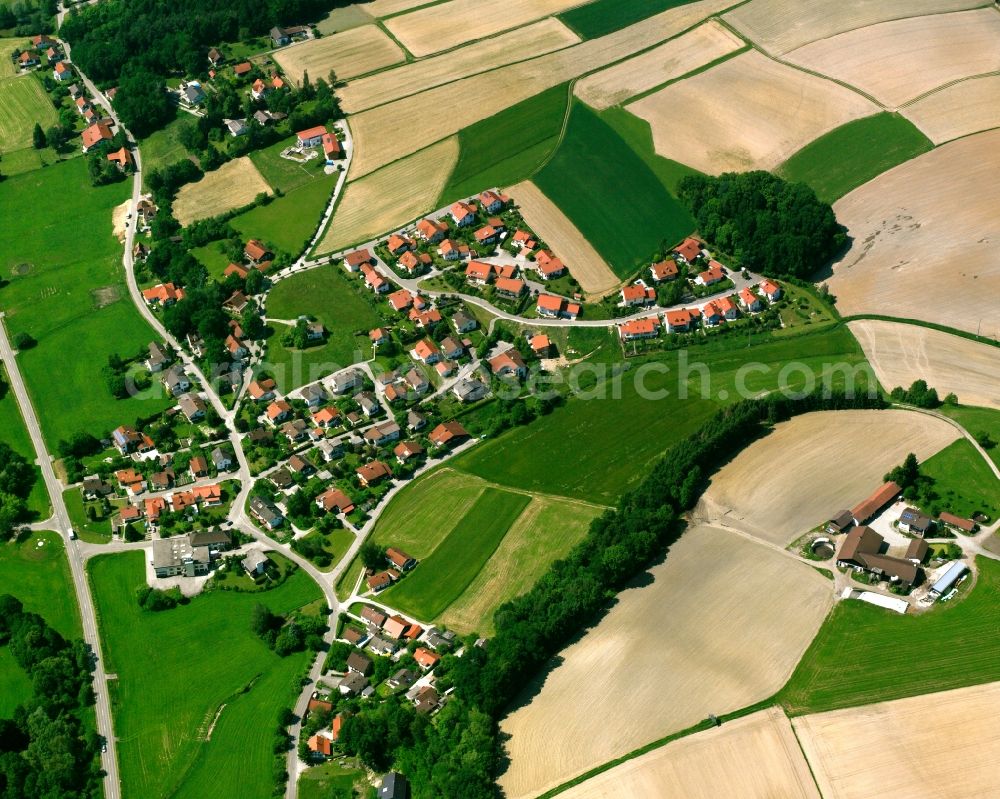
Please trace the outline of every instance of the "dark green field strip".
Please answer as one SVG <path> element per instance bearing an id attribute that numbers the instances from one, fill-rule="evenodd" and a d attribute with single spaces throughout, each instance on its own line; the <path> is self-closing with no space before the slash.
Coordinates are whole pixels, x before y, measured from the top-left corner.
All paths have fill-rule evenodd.
<path id="1" fill-rule="evenodd" d="M 776 172 L 787 180 L 805 183 L 814 189 L 819 199 L 831 203 L 882 173 L 933 148 L 932 142 L 910 122 L 899 114 L 884 112 L 847 123 L 822 136 L 804 147 L 788 159 Z"/>
<path id="2" fill-rule="evenodd" d="M 433 553 L 398 585 L 387 592 L 385 601 L 418 618 L 428 621 L 434 619 L 462 594 L 498 547 L 512 524 L 528 505 L 531 496 L 488 487 Z"/>
<path id="3" fill-rule="evenodd" d="M 570 88 L 565 83 L 546 90 L 499 113 L 459 131 L 460 156 L 439 200 L 439 206 L 494 186 L 508 186 L 530 176 L 544 161 L 555 147 L 563 125 Z"/>
<path id="4" fill-rule="evenodd" d="M 577 7 L 556 16 L 585 40 L 606 35 L 670 9 L 688 4 L 694 0 L 630 0 L 626 2 L 619 0 L 594 0 L 596 1 Z"/>
<path id="5" fill-rule="evenodd" d="M 584 104 L 576 102 L 572 109 L 566 134 L 554 156 L 534 177 L 535 184 L 556 204 L 621 278 L 629 277 L 651 258 L 663 243 L 672 244 L 694 229 L 694 220 L 645 163 L 613 129 Z"/>
<path id="6" fill-rule="evenodd" d="M 902 616 L 859 601 L 838 602 L 789 680 L 777 697 L 792 716 L 862 705 L 1000 680 L 1000 562 L 978 557 L 979 578 L 970 594 L 923 614 Z"/>

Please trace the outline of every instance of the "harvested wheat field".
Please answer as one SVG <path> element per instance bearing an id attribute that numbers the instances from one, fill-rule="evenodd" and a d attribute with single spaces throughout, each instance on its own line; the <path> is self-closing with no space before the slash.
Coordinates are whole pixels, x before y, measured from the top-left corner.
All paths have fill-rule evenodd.
<path id="1" fill-rule="evenodd" d="M 621 764 L 564 792 L 563 799 L 632 799 L 636 797 L 682 797 L 686 799 L 718 799 L 722 798 L 757 799 L 821 799 L 788 720 L 778 708 L 771 708 L 726 723 L 720 727 L 691 735 Z"/>
<path id="2" fill-rule="evenodd" d="M 864 799 L 885 794 L 889 785 L 894 796 L 958 799 L 994 797 L 1000 784 L 1000 726 L 995 722 L 1000 709 L 1000 683 L 992 683 L 859 707 L 803 716 L 793 720 L 793 726 L 825 799 Z"/>
<path id="3" fill-rule="evenodd" d="M 812 43 L 788 53 L 785 57 L 790 62 L 845 82 L 862 90 L 892 109 L 952 81 L 1000 70 L 1000 15 L 993 8 L 897 20 L 871 26 Z"/>
<path id="4" fill-rule="evenodd" d="M 995 180 L 1000 168 L 1000 131 L 989 131 L 953 141 L 896 167 L 843 197 L 833 206 L 839 221 L 847 227 L 854 243 L 834 269 L 828 284 L 843 315 L 864 313 L 885 314 L 928 321 L 990 337 L 1000 336 L 1000 305 L 993 300 L 1000 295 L 1000 262 L 995 251 L 1000 237 L 1000 181 Z"/>
<path id="5" fill-rule="evenodd" d="M 849 410 L 801 415 L 778 425 L 769 435 L 748 447 L 714 476 L 695 511 L 696 517 L 707 523 L 729 526 L 783 547 L 843 509 L 854 506 L 880 484 L 883 476 L 913 451 L 922 462 L 958 438 L 960 431 L 941 419 L 903 410 Z"/>
<path id="6" fill-rule="evenodd" d="M 587 240 L 559 208 L 529 180 L 506 189 L 519 207 L 526 222 L 534 231 L 565 264 L 584 292 L 593 295 L 604 293 L 621 284 L 620 280 Z"/>
<path id="7" fill-rule="evenodd" d="M 356 149 L 351 169 L 352 176 L 361 176 L 406 155 L 410 154 L 558 84 L 613 63 L 680 33 L 727 6 L 730 0 L 699 0 L 661 13 L 614 33 L 527 61 L 503 67 L 428 90 L 354 115 L 350 123 Z M 426 109 L 447 108 L 449 113 L 428 113 Z M 398 123 L 401 118 L 407 121 L 403 127 Z"/>
<path id="8" fill-rule="evenodd" d="M 332 9 L 323 20 L 317 24 L 317 30 L 322 34 L 327 36 L 374 22 L 374 18 L 361 7 L 357 5 L 351 5 Z"/>
<path id="9" fill-rule="evenodd" d="M 861 345 L 881 384 L 888 391 L 897 386 L 907 387 L 916 379 L 923 379 L 943 397 L 954 391 L 962 404 L 1000 408 L 1000 349 L 947 333 L 919 326 L 876 320 L 856 320 L 848 325 Z"/>
<path id="10" fill-rule="evenodd" d="M 345 110 L 354 113 L 472 75 L 554 51 L 578 43 L 581 39 L 557 19 L 549 18 L 529 26 L 464 47 L 442 55 L 404 65 L 397 68 L 353 81 L 337 93 Z"/>
<path id="11" fill-rule="evenodd" d="M 744 41 L 715 21 L 711 21 L 658 47 L 582 79 L 575 85 L 575 95 L 598 110 L 621 104 L 632 97 L 695 70 L 744 46 Z"/>
<path id="12" fill-rule="evenodd" d="M 250 159 L 244 156 L 230 161 L 213 171 L 206 173 L 200 181 L 182 186 L 173 204 L 173 214 L 182 226 L 197 220 L 214 216 L 250 204 L 260 193 L 271 193 L 271 188 Z"/>
<path id="13" fill-rule="evenodd" d="M 418 153 L 396 162 L 369 176 L 348 183 L 340 200 L 329 227 L 317 249 L 319 253 L 329 252 L 362 242 L 401 226 L 432 210 L 458 158 L 459 148 L 457 137 L 451 137 Z"/>
<path id="14" fill-rule="evenodd" d="M 778 63 L 755 51 L 750 51 L 628 105 L 626 109 L 651 123 L 656 153 L 709 173 L 773 168 L 814 139 L 842 124 L 875 113 L 878 108 L 862 96 L 837 84 Z M 684 109 L 682 125 L 678 119 L 678 109 Z"/>
<path id="15" fill-rule="evenodd" d="M 506 0 L 502 5 L 485 9 L 481 0 L 448 0 L 441 3 L 387 20 L 385 26 L 411 54 L 419 58 L 518 27 L 542 18 L 582 4 L 585 0 Z"/>
<path id="16" fill-rule="evenodd" d="M 1000 75 L 992 75 L 963 81 L 944 88 L 900 109 L 900 113 L 912 122 L 937 145 L 969 134 L 1000 127 Z"/>
<path id="17" fill-rule="evenodd" d="M 764 50 L 774 54 L 783 54 L 808 43 L 830 37 L 840 33 L 895 19 L 967 9 L 984 6 L 982 0 L 857 0 L 844 0 L 835 3 L 828 0 L 754 0 L 723 16 L 725 20 Z"/>
<path id="18" fill-rule="evenodd" d="M 533 796 L 638 747 L 699 722 L 711 714 L 727 713 L 767 698 L 783 686 L 832 605 L 833 595 L 829 581 L 805 564 L 761 544 L 710 526 L 694 526 L 672 547 L 665 561 L 651 569 L 652 583 L 622 592 L 613 608 L 598 625 L 561 653 L 563 661 L 549 673 L 530 703 L 517 709 L 500 724 L 503 732 L 512 736 L 507 744 L 511 767 L 499 780 L 510 799 Z"/>
<path id="19" fill-rule="evenodd" d="M 273 53 L 273 57 L 283 69 L 286 75 L 297 84 L 301 83 L 304 72 L 308 71 L 311 79 L 325 78 L 332 69 L 340 81 L 405 61 L 405 55 L 398 45 L 383 31 L 373 24 L 359 27 L 278 50 Z"/>

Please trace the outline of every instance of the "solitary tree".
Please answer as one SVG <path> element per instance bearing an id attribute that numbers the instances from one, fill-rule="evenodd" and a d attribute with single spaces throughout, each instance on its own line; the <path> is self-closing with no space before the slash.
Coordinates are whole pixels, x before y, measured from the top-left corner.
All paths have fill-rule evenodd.
<path id="1" fill-rule="evenodd" d="M 368 541 L 361 547 L 360 556 L 365 568 L 374 571 L 381 569 L 385 563 L 385 555 L 383 549 L 377 544 L 372 541 Z"/>
<path id="2" fill-rule="evenodd" d="M 35 149 L 43 149 L 46 145 L 46 137 L 44 132 L 39 123 L 35 123 L 32 136 L 33 138 L 33 145 Z"/>

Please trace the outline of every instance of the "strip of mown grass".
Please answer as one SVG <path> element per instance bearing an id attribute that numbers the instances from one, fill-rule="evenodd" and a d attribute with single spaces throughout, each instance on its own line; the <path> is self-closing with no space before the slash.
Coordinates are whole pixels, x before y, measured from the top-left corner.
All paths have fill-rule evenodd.
<path id="1" fill-rule="evenodd" d="M 0 207 L 22 209 L 6 215 L 0 229 L 0 275 L 11 281 L 0 290 L 0 307 L 8 313 L 5 319 L 9 334 L 29 333 L 39 344 L 17 356 L 49 447 L 81 430 L 100 435 L 118 426 L 159 412 L 171 403 L 159 390 L 147 396 L 114 399 L 100 373 L 112 352 L 129 358 L 143 350 L 154 335 L 132 304 L 125 284 L 121 246 L 112 234 L 112 209 L 130 195 L 128 182 L 94 189 L 90 182 L 85 159 L 79 158 L 7 179 L 0 184 Z M 59 203 L 51 207 L 37 204 L 44 198 L 57 198 Z"/>
<path id="2" fill-rule="evenodd" d="M 568 84 L 562 84 L 544 91 L 501 112 L 466 128 L 459 132 L 460 155 L 457 163 L 441 195 L 438 206 L 471 195 L 493 186 L 507 186 L 529 177 L 555 148 L 564 120 L 569 93 Z"/>
<path id="3" fill-rule="evenodd" d="M 470 584 L 500 544 L 510 527 L 531 501 L 529 496 L 488 487 L 432 554 L 396 586 L 386 591 L 386 602 L 418 618 L 426 620 L 434 619 L 450 605 Z"/>
<path id="4" fill-rule="evenodd" d="M 629 277 L 651 258 L 663 243 L 672 244 L 694 229 L 694 220 L 647 165 L 612 128 L 584 104 L 577 102 L 573 106 L 565 136 L 554 156 L 533 178 L 534 182 L 563 212 L 621 278 Z"/>
<path id="5" fill-rule="evenodd" d="M 63 541 L 59 535 L 50 531 L 33 532 L 24 542 L 11 541 L 0 545 L 0 593 L 10 593 L 19 599 L 26 610 L 40 615 L 64 637 L 71 638 L 81 636 L 81 624 Z"/>
<path id="6" fill-rule="evenodd" d="M 134 590 L 145 583 L 144 555 L 140 552 L 98 556 L 88 564 L 108 672 L 117 673 L 113 701 L 123 793 L 134 796 L 270 798 L 274 783 L 272 742 L 279 711 L 292 705 L 299 689 L 297 680 L 309 656 L 303 652 L 280 658 L 251 631 L 251 609 L 258 602 L 278 613 L 286 613 L 321 598 L 319 588 L 301 571 L 273 590 L 254 594 L 216 591 L 194 598 L 189 604 L 158 613 L 141 610 Z"/>
<path id="7" fill-rule="evenodd" d="M 584 39 L 597 38 L 629 26 L 664 11 L 687 4 L 694 0 L 632 0 L 628 3 L 623 3 L 619 0 L 597 0 L 569 10 L 556 16 Z"/>
<path id="8" fill-rule="evenodd" d="M 1000 623 L 1000 562 L 978 557 L 979 578 L 969 595 L 919 615 L 899 615 L 860 601 L 838 602 L 777 699 L 793 716 L 890 700 L 1000 680 Z"/>
<path id="9" fill-rule="evenodd" d="M 921 464 L 920 472 L 934 479 L 934 489 L 940 498 L 934 503 L 938 510 L 945 510 L 965 518 L 971 518 L 981 511 L 993 521 L 1000 515 L 1000 483 L 982 457 L 969 441 L 963 438 L 954 442 Z"/>
<path id="10" fill-rule="evenodd" d="M 269 185 L 275 190 L 287 192 L 318 179 L 326 177 L 324 169 L 325 165 L 323 158 L 318 158 L 302 163 L 280 157 L 281 150 L 295 145 L 295 138 L 291 137 L 268 147 L 249 154 L 249 158 L 253 162 Z"/>
<path id="11" fill-rule="evenodd" d="M 0 150 L 4 151 L 24 148 L 32 145 L 32 132 L 36 122 L 45 130 L 58 122 L 58 117 L 41 84 L 33 75 L 25 75 L 0 80 Z M 4 51 L 5 57 L 10 51 Z"/>
<path id="12" fill-rule="evenodd" d="M 301 315 L 314 315 L 329 331 L 325 343 L 302 350 L 294 350 L 281 343 L 282 336 L 289 328 L 276 322 L 272 324 L 274 332 L 269 341 L 267 358 L 268 366 L 274 373 L 280 390 L 285 392 L 345 366 L 371 357 L 372 352 L 367 333 L 382 322 L 381 317 L 359 292 L 355 286 L 351 286 L 341 267 L 333 265 L 324 265 L 279 282 L 269 294 L 266 311 L 269 318 L 295 320 Z"/>
<path id="13" fill-rule="evenodd" d="M 260 239 L 275 248 L 294 256 L 298 255 L 316 232 L 321 217 L 330 199 L 335 183 L 335 176 L 321 175 L 289 191 L 284 195 L 233 218 L 229 224 L 242 235 L 244 239 L 255 238 Z"/>
<path id="14" fill-rule="evenodd" d="M 582 391 L 549 416 L 480 444 L 450 462 L 452 467 L 503 485 L 609 504 L 643 479 L 645 467 L 672 445 L 695 430 L 720 407 L 742 398 L 784 386 L 796 392 L 829 372 L 833 387 L 842 387 L 849 371 L 858 368 L 857 388 L 867 387 L 871 375 L 862 351 L 846 326 L 841 325 L 798 336 L 775 337 L 747 348 L 735 335 L 684 351 L 667 352 L 653 358 L 630 361 L 630 371 L 612 377 L 614 364 L 604 365 L 608 378 L 594 389 Z M 635 378 L 643 362 L 653 364 L 642 369 L 641 379 Z"/>
<path id="15" fill-rule="evenodd" d="M 820 200 L 831 203 L 880 174 L 933 148 L 932 142 L 909 121 L 897 113 L 884 112 L 847 123 L 813 141 L 794 154 L 777 170 L 777 174 L 789 181 L 805 183 L 813 188 Z"/>

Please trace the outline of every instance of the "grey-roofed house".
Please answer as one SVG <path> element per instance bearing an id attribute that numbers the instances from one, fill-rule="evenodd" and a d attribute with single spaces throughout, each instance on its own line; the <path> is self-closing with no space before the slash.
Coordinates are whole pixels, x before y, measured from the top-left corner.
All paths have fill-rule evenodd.
<path id="1" fill-rule="evenodd" d="M 324 462 L 329 462 L 343 455 L 344 451 L 344 446 L 342 440 L 336 440 L 324 439 L 318 443 L 317 448 L 321 454 Z"/>
<path id="2" fill-rule="evenodd" d="M 290 471 L 286 466 L 282 466 L 268 474 L 268 480 L 278 488 L 283 490 L 289 488 L 295 484 Z"/>
<path id="3" fill-rule="evenodd" d="M 105 482 L 98 475 L 93 475 L 84 478 L 82 485 L 82 492 L 85 499 L 90 500 L 97 499 L 113 493 L 114 489 L 110 484 Z"/>
<path id="4" fill-rule="evenodd" d="M 479 380 L 467 378 L 463 378 L 457 382 L 453 388 L 454 395 L 462 402 L 473 402 L 482 399 L 488 394 L 489 390 L 487 386 Z"/>
<path id="5" fill-rule="evenodd" d="M 205 546 L 193 546 L 189 536 L 154 540 L 152 564 L 157 577 L 185 576 L 190 577 L 207 574 L 209 570 L 211 560 L 209 548 Z"/>
<path id="6" fill-rule="evenodd" d="M 199 83 L 192 81 L 185 86 L 182 91 L 182 95 L 188 104 L 193 105 L 199 105 L 204 102 L 205 98 L 204 91 Z"/>
<path id="7" fill-rule="evenodd" d="M 401 669 L 386 681 L 388 686 L 394 690 L 398 690 L 411 687 L 418 677 L 413 671 L 408 669 Z"/>
<path id="8" fill-rule="evenodd" d="M 435 627 L 428 631 L 425 637 L 425 642 L 435 650 L 450 649 L 454 644 L 456 636 L 454 632 L 446 630 L 441 630 Z"/>
<path id="9" fill-rule="evenodd" d="M 368 685 L 368 681 L 366 677 L 357 672 L 351 672 L 340 682 L 339 689 L 340 693 L 349 697 L 358 696 Z"/>
<path id="10" fill-rule="evenodd" d="M 317 407 L 323 403 L 327 398 L 327 393 L 320 384 L 314 384 L 305 387 L 301 393 L 302 398 L 306 403 L 308 407 L 313 408 Z"/>
<path id="11" fill-rule="evenodd" d="M 274 529 L 283 525 L 284 518 L 278 508 L 270 501 L 262 497 L 254 496 L 249 500 L 248 507 L 252 515 L 269 528 Z"/>
<path id="12" fill-rule="evenodd" d="M 468 315 L 463 311 L 459 311 L 452 315 L 452 320 L 458 333 L 462 333 L 469 332 L 476 329 L 477 325 L 476 320 Z"/>
<path id="13" fill-rule="evenodd" d="M 378 799 L 408 799 L 409 795 L 409 786 L 407 780 L 403 775 L 396 772 L 391 772 L 384 777 L 378 792 Z"/>
<path id="14" fill-rule="evenodd" d="M 372 392 L 364 391 L 357 394 L 352 398 L 360 406 L 362 411 L 365 415 L 370 417 L 378 413 L 380 406 L 375 396 Z"/>
<path id="15" fill-rule="evenodd" d="M 934 528 L 934 521 L 929 517 L 913 507 L 908 507 L 904 509 L 899 518 L 899 527 L 917 536 L 923 537 Z"/>
<path id="16" fill-rule="evenodd" d="M 413 431 L 421 429 L 427 425 L 427 419 L 426 415 L 419 411 L 411 410 L 407 414 L 407 426 L 409 430 Z"/>
<path id="17" fill-rule="evenodd" d="M 215 447 L 211 453 L 211 458 L 217 471 L 227 471 L 232 468 L 233 462 L 231 455 L 220 447 Z"/>
<path id="18" fill-rule="evenodd" d="M 262 126 L 265 126 L 271 122 L 272 118 L 270 113 L 264 110 L 258 110 L 252 115 L 255 121 Z"/>
<path id="19" fill-rule="evenodd" d="M 372 671 L 374 666 L 372 660 L 360 652 L 351 652 L 347 659 L 346 664 L 349 672 L 356 672 L 364 676 L 368 676 Z"/>
<path id="20" fill-rule="evenodd" d="M 197 394 L 191 393 L 186 393 L 181 396 L 178 401 L 179 408 L 185 417 L 190 423 L 204 418 L 206 413 L 206 406 L 203 400 Z"/>
<path id="21" fill-rule="evenodd" d="M 398 645 L 395 641 L 391 641 L 380 636 L 374 636 L 368 647 L 378 654 L 385 655 L 391 655 L 397 650 Z"/>
<path id="22" fill-rule="evenodd" d="M 241 560 L 241 565 L 248 574 L 257 575 L 264 573 L 268 559 L 266 555 L 260 550 L 252 550 Z"/>
<path id="23" fill-rule="evenodd" d="M 145 362 L 145 366 L 150 372 L 155 373 L 160 371 L 171 362 L 172 358 L 168 349 L 158 342 L 150 342 L 148 346 L 148 356 Z"/>
<path id="24" fill-rule="evenodd" d="M 245 119 L 229 119 L 224 121 L 224 125 L 232 137 L 237 137 L 244 135 L 248 132 L 247 124 Z"/>
<path id="25" fill-rule="evenodd" d="M 174 365 L 165 373 L 162 379 L 162 383 L 171 395 L 177 396 L 189 390 L 191 386 L 191 382 L 183 368 L 179 365 Z"/>
<path id="26" fill-rule="evenodd" d="M 208 547 L 210 551 L 226 551 L 232 548 L 232 540 L 230 534 L 220 528 L 211 530 L 201 531 L 190 534 L 190 538 L 192 546 L 199 547 Z"/>
<path id="27" fill-rule="evenodd" d="M 350 370 L 333 376 L 331 383 L 331 388 L 334 393 L 340 395 L 346 394 L 353 389 L 361 387 L 364 383 L 364 378 L 362 373 L 357 370 Z"/>

